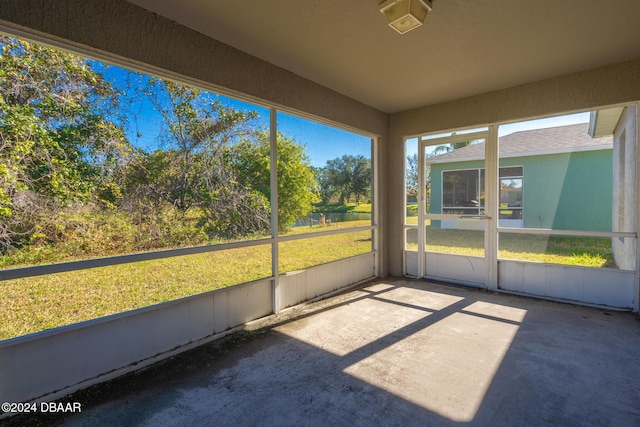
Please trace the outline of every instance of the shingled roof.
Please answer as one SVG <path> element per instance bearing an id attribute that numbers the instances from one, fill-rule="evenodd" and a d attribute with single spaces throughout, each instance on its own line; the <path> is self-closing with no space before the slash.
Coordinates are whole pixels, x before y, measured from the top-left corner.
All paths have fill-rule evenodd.
<path id="1" fill-rule="evenodd" d="M 520 157 L 547 154 L 604 149 L 612 149 L 613 138 L 609 136 L 598 138 L 591 138 L 588 133 L 589 123 L 580 124 L 525 131 L 515 132 L 506 136 L 499 138 L 499 149 L 500 157 Z M 477 160 L 484 158 L 485 146 L 483 142 L 458 149 L 454 151 L 429 158 L 429 163 L 447 163 L 457 161 Z"/>

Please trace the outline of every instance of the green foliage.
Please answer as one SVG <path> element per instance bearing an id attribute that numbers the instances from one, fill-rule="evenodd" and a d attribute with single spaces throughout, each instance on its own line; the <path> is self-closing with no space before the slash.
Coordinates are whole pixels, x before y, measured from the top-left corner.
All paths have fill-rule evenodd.
<path id="1" fill-rule="evenodd" d="M 348 203 L 325 203 L 319 202 L 321 203 L 313 203 L 313 211 L 321 213 L 347 213 L 352 211 L 357 205 Z"/>
<path id="2" fill-rule="evenodd" d="M 263 236 L 270 231 L 270 192 L 269 135 L 254 124 L 257 112 L 239 110 L 223 105 L 215 95 L 176 83 L 124 71 L 132 85 L 116 88 L 100 73 L 108 67 L 68 53 L 6 37 L 0 37 L 0 232 L 5 265 L 29 264 L 181 246 L 246 236 Z M 279 208 L 281 229 L 287 229 L 297 218 L 308 214 L 317 189 L 303 147 L 290 138 L 278 135 Z M 165 122 L 158 128 L 159 150 L 133 148 L 127 139 L 126 125 L 131 116 L 124 99 L 150 102 Z"/>
<path id="3" fill-rule="evenodd" d="M 183 211 L 195 205 L 202 205 L 205 200 L 215 199 L 217 194 L 224 192 L 223 187 L 232 185 L 233 178 L 229 174 L 223 156 L 225 148 L 239 138 L 252 132 L 251 122 L 256 116 L 256 112 L 245 112 L 226 107 L 218 100 L 211 100 L 202 91 L 172 82 L 150 78 L 145 89 L 145 93 L 164 119 L 167 131 L 161 134 L 165 152 L 162 161 L 163 183 L 156 182 L 155 186 L 161 192 L 160 196 L 172 205 Z"/>
<path id="4" fill-rule="evenodd" d="M 284 231 L 290 228 L 297 219 L 306 217 L 312 210 L 312 203 L 316 200 L 317 184 L 303 146 L 294 139 L 282 133 L 277 134 L 277 146 L 278 160 L 277 169 L 278 191 L 278 214 L 280 231 Z M 238 177 L 244 186 L 257 190 L 266 200 L 270 200 L 270 140 L 268 132 L 260 132 L 255 139 L 245 139 L 233 147 L 233 160 Z"/>
<path id="5" fill-rule="evenodd" d="M 111 200 L 118 192 L 110 176 L 115 170 L 105 167 L 116 154 L 119 158 L 129 149 L 122 129 L 107 119 L 107 108 L 117 106 L 117 94 L 101 75 L 93 71 L 85 59 L 60 51 L 6 37 L 0 36 L 0 185 L 0 245 L 6 248 L 49 237 L 38 229 L 41 216 L 76 202 L 87 202 L 100 197 L 100 189 L 110 188 Z"/>
<path id="6" fill-rule="evenodd" d="M 362 197 L 371 198 L 371 164 L 370 160 L 361 155 L 356 156 L 344 155 L 341 157 L 327 161 L 326 166 L 316 170 L 320 187 L 320 192 L 323 202 L 327 203 L 333 198 L 337 198 L 342 205 L 349 200 L 354 194 L 356 204 L 359 203 Z"/>
<path id="7" fill-rule="evenodd" d="M 198 223 L 198 218 L 187 218 L 174 208 L 167 208 L 162 211 L 151 221 L 141 221 L 134 215 L 124 211 L 105 210 L 102 206 L 96 205 L 62 210 L 47 218 L 40 218 L 37 227 L 37 232 L 32 233 L 30 244 L 18 250 L 13 250 L 0 259 L 0 267 L 12 267 L 33 265 L 131 253 L 204 244 L 213 242 Z"/>
<path id="8" fill-rule="evenodd" d="M 406 193 L 409 195 L 417 195 L 418 193 L 419 182 L 418 181 L 418 165 L 417 152 L 412 155 L 407 156 L 406 161 L 406 170 L 405 183 Z"/>
<path id="9" fill-rule="evenodd" d="M 469 146 L 475 142 L 472 140 L 467 141 L 463 141 L 452 143 L 439 145 L 432 151 L 432 156 L 436 156 L 442 154 L 447 153 Z M 454 132 L 450 135 L 453 136 L 458 133 Z"/>
<path id="10" fill-rule="evenodd" d="M 406 216 L 409 217 L 413 217 L 418 216 L 418 211 L 419 205 L 417 204 L 412 204 L 410 205 L 406 205 Z"/>
<path id="11" fill-rule="evenodd" d="M 159 135 L 163 143 L 163 149 L 147 153 L 139 151 L 128 167 L 126 184 L 127 194 L 126 206 L 148 220 L 154 220 L 157 211 L 172 207 L 186 215 L 197 213 L 199 226 L 211 236 L 234 237 L 266 232 L 269 228 L 269 204 L 263 195 L 241 185 L 232 161 L 233 151 L 231 147 L 242 138 L 249 138 L 255 132 L 252 123 L 258 113 L 241 111 L 227 107 L 208 93 L 172 82 L 149 78 L 144 90 L 145 94 L 164 119 L 165 131 Z"/>
<path id="12" fill-rule="evenodd" d="M 372 213 L 372 207 L 371 203 L 365 203 L 361 204 L 349 203 L 344 204 L 338 203 L 313 203 L 313 212 L 328 213 Z"/>

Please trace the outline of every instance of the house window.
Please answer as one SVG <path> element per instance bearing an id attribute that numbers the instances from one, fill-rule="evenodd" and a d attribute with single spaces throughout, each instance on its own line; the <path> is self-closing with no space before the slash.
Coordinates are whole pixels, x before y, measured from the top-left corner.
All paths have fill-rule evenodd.
<path id="1" fill-rule="evenodd" d="M 484 208 L 484 169 L 473 169 L 469 170 L 443 171 L 443 214 L 479 215 Z"/>
<path id="2" fill-rule="evenodd" d="M 442 180 L 443 214 L 478 215 L 484 214 L 485 203 L 484 184 L 485 169 L 470 169 L 464 170 L 444 171 Z M 523 167 L 504 167 L 499 169 L 500 183 L 500 194 L 499 205 L 500 219 L 523 219 Z"/>
<path id="3" fill-rule="evenodd" d="M 512 219 L 523 220 L 523 167 L 506 167 L 499 170 L 500 182 L 499 207 L 499 219 Z"/>

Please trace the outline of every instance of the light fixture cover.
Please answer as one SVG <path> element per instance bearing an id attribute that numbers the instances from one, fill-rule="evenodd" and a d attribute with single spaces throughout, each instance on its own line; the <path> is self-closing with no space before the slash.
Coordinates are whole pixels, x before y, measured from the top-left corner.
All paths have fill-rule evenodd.
<path id="1" fill-rule="evenodd" d="M 399 33 L 403 34 L 411 30 L 420 26 L 423 22 L 427 14 L 432 8 L 432 0 L 386 0 L 379 4 L 380 10 L 385 16 L 388 24 Z"/>

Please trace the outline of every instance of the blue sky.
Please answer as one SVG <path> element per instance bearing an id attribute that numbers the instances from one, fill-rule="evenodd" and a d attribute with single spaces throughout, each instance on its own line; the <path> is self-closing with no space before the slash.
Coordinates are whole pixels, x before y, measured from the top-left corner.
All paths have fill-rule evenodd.
<path id="1" fill-rule="evenodd" d="M 371 138 L 363 136 L 307 120 L 283 113 L 278 113 L 277 118 L 278 130 L 294 136 L 298 142 L 305 144 L 307 152 L 313 166 L 321 167 L 325 165 L 327 160 L 335 159 L 344 155 L 350 155 L 354 156 L 361 155 L 370 159 L 371 149 Z"/>
<path id="2" fill-rule="evenodd" d="M 510 124 L 502 125 L 499 128 L 499 136 L 505 136 L 512 133 L 520 131 L 547 128 L 552 127 L 556 127 L 589 122 L 590 114 L 589 112 L 572 114 L 547 118 L 514 123 Z"/>
<path id="3" fill-rule="evenodd" d="M 277 116 L 278 131 L 283 132 L 306 147 L 306 152 L 312 166 L 323 167 L 327 161 L 345 155 L 360 155 L 370 158 L 371 150 L 371 138 L 356 134 L 284 113 L 279 112 Z M 128 99 L 121 103 L 128 121 L 127 130 L 128 138 L 133 144 L 146 150 L 151 150 L 163 147 L 159 135 L 166 126 L 161 115 L 145 96 L 135 96 L 135 86 L 140 87 L 145 84 L 147 76 L 112 65 L 106 66 L 98 61 L 91 61 L 93 68 L 100 73 L 117 88 L 125 92 Z M 257 111 L 259 116 L 255 124 L 268 130 L 269 124 L 269 109 L 235 99 L 212 93 L 208 93 L 210 97 L 219 99 L 224 105 L 238 110 L 251 111 Z"/>
<path id="4" fill-rule="evenodd" d="M 370 158 L 371 150 L 371 139 L 367 137 L 280 112 L 277 116 L 278 129 L 305 146 L 311 165 L 321 168 L 329 160 L 346 155 L 360 155 Z M 150 101 L 143 96 L 138 96 L 122 103 L 128 118 L 127 135 L 134 145 L 150 150 L 162 147 L 159 136 L 166 125 L 158 111 L 156 111 Z M 134 72 L 112 65 L 106 66 L 98 61 L 91 61 L 93 67 L 117 88 L 126 92 L 129 97 L 134 93 L 134 86 L 144 86 L 147 76 Z M 504 136 L 514 132 L 589 122 L 589 112 L 508 124 L 499 126 L 499 136 Z M 256 124 L 266 129 L 269 125 L 269 109 L 217 94 L 207 93 L 212 98 L 217 98 L 226 106 L 245 111 L 257 111 L 259 115 Z M 417 153 L 417 141 L 407 143 L 407 154 Z"/>

